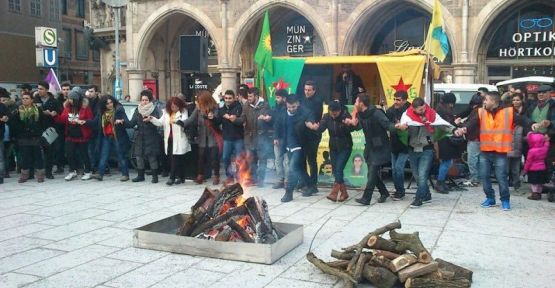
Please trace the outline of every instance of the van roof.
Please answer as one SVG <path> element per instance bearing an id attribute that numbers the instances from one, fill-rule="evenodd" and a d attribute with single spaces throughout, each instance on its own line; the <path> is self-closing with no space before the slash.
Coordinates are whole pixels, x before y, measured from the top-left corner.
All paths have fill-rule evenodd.
<path id="1" fill-rule="evenodd" d="M 528 76 L 530 77 L 525 77 L 510 79 L 511 80 L 502 81 L 496 84 L 497 86 L 501 86 L 518 84 L 522 83 L 529 84 L 527 83 L 542 84 L 550 84 L 554 82 L 555 80 L 555 77 L 538 76 Z"/>
<path id="2" fill-rule="evenodd" d="M 488 89 L 488 91 L 498 91 L 497 87 L 493 85 L 487 84 L 455 84 L 437 83 L 439 84 L 434 84 L 434 90 L 437 91 L 443 91 L 447 92 L 456 91 L 478 91 L 478 88 L 484 87 Z"/>

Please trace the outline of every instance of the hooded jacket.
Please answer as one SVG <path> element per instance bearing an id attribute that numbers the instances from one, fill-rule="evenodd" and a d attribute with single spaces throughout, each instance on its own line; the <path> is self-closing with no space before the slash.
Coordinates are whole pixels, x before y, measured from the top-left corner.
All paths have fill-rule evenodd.
<path id="1" fill-rule="evenodd" d="M 546 170 L 546 165 L 545 161 L 548 153 L 550 143 L 546 140 L 543 134 L 539 133 L 529 132 L 527 138 L 529 148 L 525 164 L 523 169 L 523 173 L 527 173 L 529 171 L 541 171 Z"/>

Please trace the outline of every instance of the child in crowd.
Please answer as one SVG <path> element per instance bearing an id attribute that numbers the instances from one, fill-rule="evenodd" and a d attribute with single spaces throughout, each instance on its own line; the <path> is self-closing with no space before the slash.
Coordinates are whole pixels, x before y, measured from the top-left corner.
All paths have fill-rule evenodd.
<path id="1" fill-rule="evenodd" d="M 540 133 L 530 132 L 527 136 L 528 146 L 529 144 L 529 150 L 522 173 L 522 175 L 528 174 L 528 182 L 531 186 L 532 194 L 527 198 L 531 200 L 541 200 L 542 187 L 547 181 L 547 169 L 545 161 L 546 160 L 549 148 L 549 136 Z"/>

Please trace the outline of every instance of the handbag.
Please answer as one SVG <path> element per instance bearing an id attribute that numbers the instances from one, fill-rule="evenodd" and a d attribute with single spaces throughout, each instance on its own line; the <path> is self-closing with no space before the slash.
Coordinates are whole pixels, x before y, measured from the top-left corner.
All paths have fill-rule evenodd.
<path id="1" fill-rule="evenodd" d="M 57 132 L 54 127 L 49 127 L 42 133 L 42 137 L 49 145 L 53 143 L 58 137 L 59 136 Z"/>

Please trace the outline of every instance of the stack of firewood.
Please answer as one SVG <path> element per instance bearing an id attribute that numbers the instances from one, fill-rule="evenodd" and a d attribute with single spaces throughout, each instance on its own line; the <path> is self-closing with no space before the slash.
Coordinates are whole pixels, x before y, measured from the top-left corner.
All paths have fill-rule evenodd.
<path id="1" fill-rule="evenodd" d="M 187 217 L 184 223 L 177 231 L 177 235 L 193 237 L 210 240 L 223 241 L 257 243 L 269 244 L 274 243 L 283 236 L 282 232 L 277 230 L 273 225 L 268 210 L 267 202 L 257 197 L 252 197 L 244 198 L 243 191 L 240 183 L 225 187 L 222 191 L 206 188 L 196 204 L 191 208 L 191 212 Z"/>
<path id="2" fill-rule="evenodd" d="M 434 260 L 429 252 L 423 245 L 417 232 L 409 234 L 399 233 L 394 230 L 401 228 L 401 222 L 393 222 L 368 234 L 358 243 L 344 248 L 340 251 L 332 250 L 331 256 L 337 260 L 329 262 L 325 262 L 319 259 L 311 251 L 307 255 L 307 260 L 326 273 L 343 279 L 346 287 L 353 287 L 366 281 L 379 288 L 404 286 L 405 287 L 446 287 L 459 288 L 470 287 L 472 280 L 472 271 L 448 262 L 438 258 Z M 389 235 L 389 239 L 382 237 L 387 231 Z"/>

